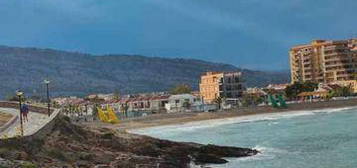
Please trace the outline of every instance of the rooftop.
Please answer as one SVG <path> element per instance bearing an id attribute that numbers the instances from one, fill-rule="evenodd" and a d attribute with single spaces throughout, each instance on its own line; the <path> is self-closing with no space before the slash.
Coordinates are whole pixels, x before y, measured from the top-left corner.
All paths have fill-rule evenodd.
<path id="1" fill-rule="evenodd" d="M 292 47 L 291 50 L 298 50 L 304 48 L 315 46 L 319 46 L 329 44 L 333 44 L 346 43 L 351 42 L 357 39 L 353 38 L 352 39 L 344 40 L 324 40 L 320 39 L 312 40 L 313 41 L 309 44 L 307 44 L 297 45 Z"/>

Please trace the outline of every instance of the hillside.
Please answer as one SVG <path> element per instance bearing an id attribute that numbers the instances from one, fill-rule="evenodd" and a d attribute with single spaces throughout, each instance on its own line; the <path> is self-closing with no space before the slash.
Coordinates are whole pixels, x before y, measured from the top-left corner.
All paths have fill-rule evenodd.
<path id="1" fill-rule="evenodd" d="M 170 59 L 154 57 L 149 57 L 133 55 L 106 55 L 98 56 L 94 55 L 48 49 L 24 48 L 0 46 L 0 99 L 14 94 L 15 90 L 21 88 L 28 95 L 34 95 L 43 96 L 44 92 L 44 85 L 41 83 L 44 78 L 48 78 L 52 81 L 51 86 L 52 96 L 67 95 L 78 95 L 80 96 L 92 93 L 108 93 L 117 90 L 121 93 L 151 92 L 156 91 L 164 91 L 172 87 L 177 84 L 183 83 L 188 84 L 197 89 L 199 81 L 199 76 L 206 71 L 228 71 L 241 70 L 234 66 L 227 64 L 222 64 L 190 59 Z M 269 83 L 282 83 L 288 81 L 288 73 L 283 72 L 278 73 L 254 71 L 243 69 L 246 83 L 247 86 L 263 86 Z"/>

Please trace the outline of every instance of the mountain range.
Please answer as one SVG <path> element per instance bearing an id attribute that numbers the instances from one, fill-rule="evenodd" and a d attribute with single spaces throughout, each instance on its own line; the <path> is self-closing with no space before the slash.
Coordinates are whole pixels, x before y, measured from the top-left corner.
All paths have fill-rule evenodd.
<path id="1" fill-rule="evenodd" d="M 122 94 L 146 92 L 166 91 L 178 84 L 189 84 L 193 89 L 198 90 L 200 75 L 207 71 L 239 71 L 243 72 L 246 87 L 261 87 L 271 83 L 285 83 L 289 81 L 289 75 L 288 71 L 274 72 L 268 72 L 243 69 L 237 67 L 229 64 L 216 63 L 200 60 L 192 59 L 149 57 L 137 55 L 122 55 L 118 54 L 108 55 L 94 55 L 75 52 L 70 52 L 51 49 L 27 48 L 0 46 L 0 98 L 4 99 L 6 97 L 13 96 L 16 90 L 20 89 L 24 91 L 27 96 L 31 95 L 44 96 L 45 92 L 45 86 L 42 80 L 47 79 L 51 80 L 50 87 L 51 96 L 82 96 L 94 93 L 110 93 L 118 90 Z"/>

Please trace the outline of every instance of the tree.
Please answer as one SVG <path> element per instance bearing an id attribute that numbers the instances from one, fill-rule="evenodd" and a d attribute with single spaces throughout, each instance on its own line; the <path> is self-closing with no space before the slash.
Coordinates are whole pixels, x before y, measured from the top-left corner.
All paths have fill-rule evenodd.
<path id="1" fill-rule="evenodd" d="M 309 82 L 309 81 L 307 82 L 298 82 L 293 84 L 289 86 L 285 89 L 285 93 L 287 98 L 292 99 L 296 98 L 298 94 L 302 93 L 303 92 L 311 92 L 318 88 L 318 84 L 313 82 Z"/>
<path id="2" fill-rule="evenodd" d="M 183 94 L 190 93 L 192 92 L 192 88 L 188 85 L 184 84 L 181 84 L 176 86 L 170 90 L 170 94 L 175 94 L 173 95 L 178 94 Z"/>
<path id="3" fill-rule="evenodd" d="M 265 100 L 265 98 L 261 96 L 249 94 L 244 94 L 242 98 L 242 102 L 243 106 L 255 106 L 259 104 L 264 102 Z"/>
<path id="4" fill-rule="evenodd" d="M 189 101 L 185 101 L 183 104 L 183 108 L 184 107 L 187 109 L 189 109 L 191 105 Z"/>
<path id="5" fill-rule="evenodd" d="M 335 89 L 331 92 L 332 97 L 344 97 L 351 96 L 353 95 L 353 91 L 351 86 L 342 86 L 344 87 L 340 87 Z"/>
<path id="6" fill-rule="evenodd" d="M 357 80 L 357 72 L 356 72 L 352 74 L 352 78 L 353 80 Z"/>
<path id="7" fill-rule="evenodd" d="M 274 89 L 271 89 L 265 88 L 262 90 L 268 94 L 272 94 L 270 95 L 275 94 L 279 92 Z"/>
<path id="8" fill-rule="evenodd" d="M 115 90 L 113 94 L 113 99 L 116 100 L 120 100 L 120 92 L 117 90 Z"/>
<path id="9" fill-rule="evenodd" d="M 52 106 L 56 108 L 60 108 L 61 107 L 56 101 L 52 101 Z"/>
<path id="10" fill-rule="evenodd" d="M 222 109 L 221 108 L 222 103 L 226 100 L 222 97 L 220 96 L 216 98 L 215 98 L 214 102 L 218 105 L 218 109 Z"/>
<path id="11" fill-rule="evenodd" d="M 94 104 L 92 108 L 92 114 L 93 120 L 97 120 L 98 119 L 99 111 L 98 110 L 99 104 Z"/>

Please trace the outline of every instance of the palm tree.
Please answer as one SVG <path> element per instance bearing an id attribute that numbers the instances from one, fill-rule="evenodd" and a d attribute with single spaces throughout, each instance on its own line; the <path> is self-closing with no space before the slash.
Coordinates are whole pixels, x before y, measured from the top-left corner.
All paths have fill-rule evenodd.
<path id="1" fill-rule="evenodd" d="M 352 78 L 353 80 L 357 80 L 357 72 L 356 72 L 352 74 Z"/>
<path id="2" fill-rule="evenodd" d="M 218 97 L 213 101 L 218 105 L 218 110 L 222 109 L 221 108 L 221 104 L 223 103 L 223 99 L 225 99 L 220 96 Z"/>

